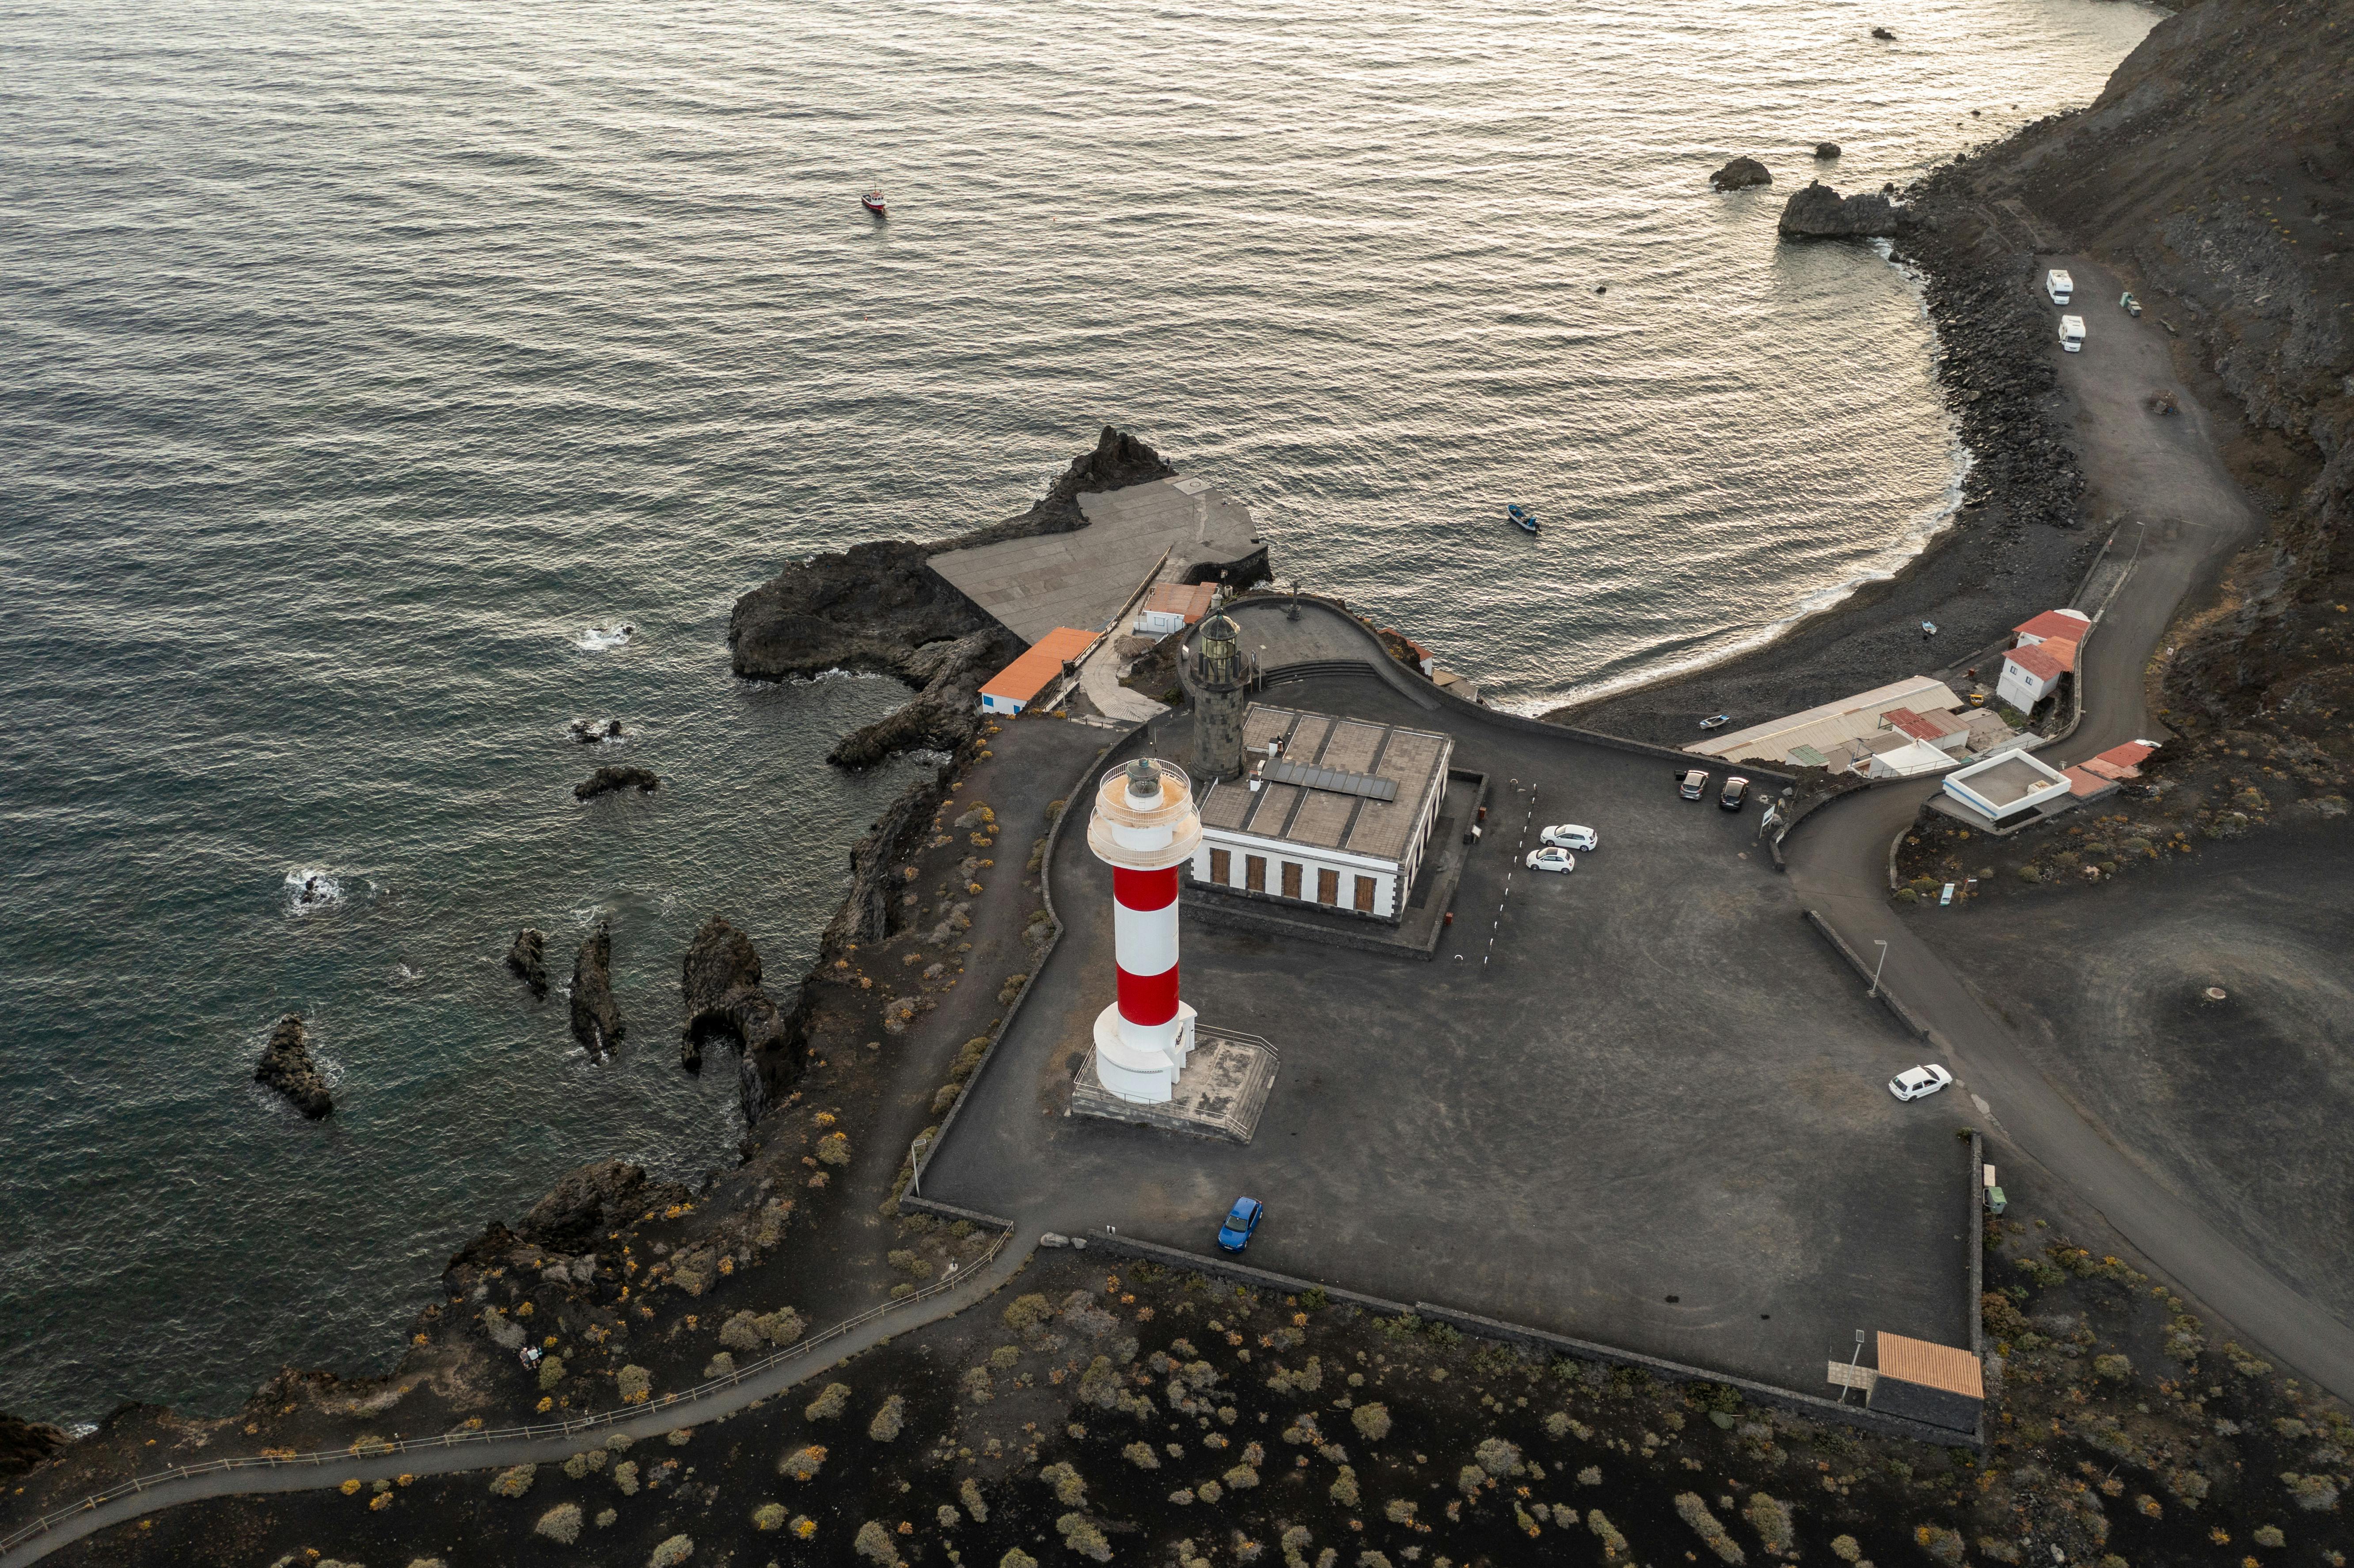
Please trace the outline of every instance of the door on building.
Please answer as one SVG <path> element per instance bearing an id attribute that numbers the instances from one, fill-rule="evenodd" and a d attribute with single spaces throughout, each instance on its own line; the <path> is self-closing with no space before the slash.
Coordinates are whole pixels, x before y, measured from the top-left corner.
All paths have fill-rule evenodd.
<path id="1" fill-rule="evenodd" d="M 1374 910 L 1377 885 L 1374 878 L 1358 874 L 1354 879 L 1354 899 L 1353 907 L 1358 911 L 1371 913 Z"/>
<path id="2" fill-rule="evenodd" d="M 1281 871 L 1281 891 L 1283 896 L 1296 900 L 1302 899 L 1302 866 L 1298 863 L 1283 862 Z"/>
<path id="3" fill-rule="evenodd" d="M 1257 855 L 1246 855 L 1246 890 L 1264 894 L 1267 890 L 1267 862 L 1265 857 Z"/>
<path id="4" fill-rule="evenodd" d="M 1320 868 L 1318 872 L 1318 903 L 1337 907 L 1339 901 L 1339 882 L 1340 874 L 1336 869 Z"/>
<path id="5" fill-rule="evenodd" d="M 1209 852 L 1210 881 L 1214 885 L 1223 886 L 1231 885 L 1231 853 L 1228 850 L 1214 848 Z"/>

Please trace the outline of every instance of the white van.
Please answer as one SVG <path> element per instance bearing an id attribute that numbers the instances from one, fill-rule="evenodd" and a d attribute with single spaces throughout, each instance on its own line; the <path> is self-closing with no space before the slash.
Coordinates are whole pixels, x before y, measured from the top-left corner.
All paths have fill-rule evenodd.
<path id="1" fill-rule="evenodd" d="M 2061 345 L 2064 352 L 2073 353 L 2082 352 L 2085 331 L 2083 317 L 2075 315 L 2064 315 L 2060 318 L 2059 335 Z"/>
<path id="2" fill-rule="evenodd" d="M 2073 279 L 2066 270 L 2053 269 L 2047 271 L 2045 285 L 2047 293 L 2054 306 L 2064 306 L 2070 303 L 2073 292 Z"/>

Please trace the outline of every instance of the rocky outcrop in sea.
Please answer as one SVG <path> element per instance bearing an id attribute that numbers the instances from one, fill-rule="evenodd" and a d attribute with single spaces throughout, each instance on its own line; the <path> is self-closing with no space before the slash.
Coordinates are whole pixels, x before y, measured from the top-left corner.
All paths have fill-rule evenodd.
<path id="1" fill-rule="evenodd" d="M 633 766 L 605 766 L 598 768 L 586 779 L 574 788 L 575 800 L 584 801 L 608 794 L 634 789 L 642 793 L 651 793 L 659 787 L 660 778 L 650 769 Z"/>
<path id="2" fill-rule="evenodd" d="M 570 1021 L 573 1036 L 594 1056 L 602 1056 L 617 1046 L 627 1030 L 610 987 L 610 921 L 600 920 L 595 931 L 583 942 L 577 954 L 570 989 Z"/>
<path id="3" fill-rule="evenodd" d="M 317 1120 L 330 1115 L 334 1107 L 327 1085 L 310 1056 L 303 1022 L 299 1014 L 288 1013 L 274 1025 L 254 1073 L 255 1080 L 281 1093 L 306 1117 Z"/>
<path id="4" fill-rule="evenodd" d="M 740 1085 L 748 1124 L 756 1121 L 798 1075 L 803 1054 L 798 1023 L 799 1009 L 782 1010 L 763 990 L 761 962 L 749 937 L 716 914 L 702 926 L 684 959 L 681 983 L 687 1014 L 681 1040 L 681 1065 L 689 1071 L 700 1071 L 705 1041 L 715 1038 L 732 1039 L 738 1047 Z"/>
<path id="5" fill-rule="evenodd" d="M 1763 164 L 1753 158 L 1741 156 L 1731 159 L 1710 177 L 1709 184 L 1717 191 L 1727 191 L 1771 185 L 1771 174 Z"/>
<path id="6" fill-rule="evenodd" d="M 1901 211 L 1884 194 L 1870 193 L 1841 196 L 1836 189 L 1817 180 L 1790 197 L 1778 221 L 1779 233 L 1787 238 L 1892 238 L 1899 232 Z"/>
<path id="7" fill-rule="evenodd" d="M 526 985 L 535 999 L 544 1000 L 549 991 L 545 964 L 545 937 L 538 929 L 526 927 L 517 933 L 505 956 L 505 967 Z"/>
<path id="8" fill-rule="evenodd" d="M 557 1252 L 572 1254 L 592 1251 L 606 1232 L 635 1221 L 646 1210 L 685 1201 L 689 1190 L 673 1183 L 649 1183 L 643 1168 L 616 1160 L 586 1164 L 567 1173 L 527 1212 L 514 1232 L 523 1241 Z"/>

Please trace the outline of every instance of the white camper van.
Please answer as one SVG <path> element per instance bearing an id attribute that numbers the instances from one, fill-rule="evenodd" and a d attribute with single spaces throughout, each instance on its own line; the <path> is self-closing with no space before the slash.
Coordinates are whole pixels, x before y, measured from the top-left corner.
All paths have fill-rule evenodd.
<path id="1" fill-rule="evenodd" d="M 2083 317 L 2072 314 L 2060 317 L 2059 336 L 2061 345 L 2064 352 L 2073 353 L 2082 352 L 2085 332 Z"/>
<path id="2" fill-rule="evenodd" d="M 2045 286 L 2048 296 L 2055 306 L 2065 306 L 2070 303 L 2073 293 L 2073 279 L 2066 270 L 2053 269 L 2047 271 Z"/>

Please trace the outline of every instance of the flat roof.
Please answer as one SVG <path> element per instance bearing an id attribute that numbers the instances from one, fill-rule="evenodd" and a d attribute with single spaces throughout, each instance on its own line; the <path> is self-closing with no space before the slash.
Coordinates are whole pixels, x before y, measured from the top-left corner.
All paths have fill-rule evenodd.
<path id="1" fill-rule="evenodd" d="M 1062 673 L 1065 664 L 1084 655 L 1096 641 L 1096 633 L 1073 628 L 1054 629 L 980 688 L 981 694 L 1026 704 Z"/>
<path id="2" fill-rule="evenodd" d="M 1444 734 L 1254 704 L 1244 714 L 1244 743 L 1262 758 L 1269 742 L 1282 741 L 1280 781 L 1264 781 L 1255 792 L 1246 779 L 1214 781 L 1203 798 L 1200 809 L 1204 829 L 1392 861 L 1403 861 L 1415 826 L 1433 794 L 1443 789 L 1453 741 Z M 1367 779 L 1388 782 L 1395 798 L 1378 800 L 1368 792 Z"/>
<path id="3" fill-rule="evenodd" d="M 2053 775 L 2020 753 L 2009 753 L 1992 763 L 1949 777 L 1949 781 L 1957 782 L 1998 807 L 2008 806 L 2032 794 L 2050 789 L 2053 782 Z"/>
<path id="4" fill-rule="evenodd" d="M 1775 763 L 1787 762 L 1793 749 L 1805 745 L 1825 753 L 1840 743 L 1878 729 L 1882 716 L 1900 707 L 1916 712 L 1959 707 L 1961 700 L 1948 686 L 1932 677 L 1915 676 L 1777 718 L 1726 735 L 1712 736 L 1685 746 L 1686 752 L 1730 760 L 1751 758 Z"/>
<path id="5" fill-rule="evenodd" d="M 1193 566 L 1235 562 L 1257 551 L 1249 509 L 1202 480 L 1163 480 L 1077 497 L 1087 525 L 1072 532 L 1039 535 L 933 555 L 929 566 L 1019 637 L 1034 643 L 1059 626 L 1103 630 L 1149 579 L 1182 577 Z"/>
<path id="6" fill-rule="evenodd" d="M 1882 1331 L 1877 1333 L 1878 1372 L 1882 1377 L 1939 1389 L 1978 1400 L 1984 1400 L 1982 1367 L 1978 1357 L 1965 1350 Z"/>

